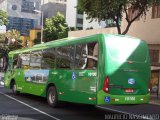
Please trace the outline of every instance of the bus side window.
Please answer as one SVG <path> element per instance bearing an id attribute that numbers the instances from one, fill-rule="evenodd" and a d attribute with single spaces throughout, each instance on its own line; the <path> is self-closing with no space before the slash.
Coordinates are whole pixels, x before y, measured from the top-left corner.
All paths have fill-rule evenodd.
<path id="1" fill-rule="evenodd" d="M 19 59 L 21 59 L 21 65 L 20 65 L 22 69 L 29 69 L 29 65 L 30 57 L 30 53 L 28 52 L 29 53 L 25 53 L 21 54 Z"/>
<path id="2" fill-rule="evenodd" d="M 98 57 L 98 43 L 96 42 L 92 42 L 90 43 L 84 44 L 80 44 L 76 46 L 76 50 L 75 61 L 75 68 L 78 69 L 96 69 L 97 65 Z"/>
<path id="3" fill-rule="evenodd" d="M 41 67 L 41 57 L 42 59 L 41 55 L 42 57 L 42 52 L 40 51 L 32 51 L 30 57 L 30 68 L 35 69 L 40 69 Z"/>
<path id="4" fill-rule="evenodd" d="M 19 68 L 20 69 L 22 64 L 22 60 L 20 56 L 20 53 L 18 56 L 18 61 L 17 68 Z"/>
<path id="5" fill-rule="evenodd" d="M 41 68 L 44 69 L 54 69 L 55 67 L 55 59 L 56 55 L 55 48 L 47 48 L 49 49 L 42 50 L 42 63 Z"/>
<path id="6" fill-rule="evenodd" d="M 88 48 L 88 54 L 87 59 L 88 57 L 87 61 L 87 64 L 86 69 L 96 69 L 97 68 L 98 54 L 98 43 L 96 42 L 91 42 L 93 43 L 89 43 L 87 44 Z"/>
<path id="7" fill-rule="evenodd" d="M 87 64 L 87 59 L 88 51 L 87 44 L 80 44 L 76 45 L 75 62 L 75 68 L 78 69 L 85 69 Z"/>
<path id="8" fill-rule="evenodd" d="M 15 54 L 13 57 L 13 68 L 17 68 L 18 62 L 18 54 Z"/>
<path id="9" fill-rule="evenodd" d="M 98 58 L 98 43 L 96 43 L 94 47 L 93 54 L 93 56 Z"/>
<path id="10" fill-rule="evenodd" d="M 58 68 L 67 69 L 71 69 L 73 67 L 74 57 L 74 46 L 63 46 L 65 47 L 61 47 L 57 48 L 56 53 L 57 53 L 56 56 L 57 54 L 56 61 L 56 67 Z"/>

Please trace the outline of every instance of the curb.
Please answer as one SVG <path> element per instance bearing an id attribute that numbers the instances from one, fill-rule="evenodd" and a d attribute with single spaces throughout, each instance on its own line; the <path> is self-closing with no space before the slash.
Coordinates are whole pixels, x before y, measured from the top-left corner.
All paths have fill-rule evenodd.
<path id="1" fill-rule="evenodd" d="M 158 105 L 160 105 L 160 101 L 159 103 L 157 102 L 149 102 L 149 104 Z"/>

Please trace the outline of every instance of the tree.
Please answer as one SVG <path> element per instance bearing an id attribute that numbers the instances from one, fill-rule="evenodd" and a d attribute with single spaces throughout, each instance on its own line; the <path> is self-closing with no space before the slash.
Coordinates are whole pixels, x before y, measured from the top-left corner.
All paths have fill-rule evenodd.
<path id="1" fill-rule="evenodd" d="M 44 38 L 46 42 L 59 39 L 63 38 L 68 37 L 68 30 L 69 30 L 68 26 L 65 21 L 64 15 L 62 15 L 62 14 L 58 12 L 56 15 L 57 16 L 54 16 L 51 18 L 46 19 L 44 29 Z"/>
<path id="2" fill-rule="evenodd" d="M 159 5 L 160 1 L 160 0 L 93 0 L 78 0 L 78 4 L 77 9 L 84 12 L 88 15 L 88 19 L 92 19 L 90 20 L 96 19 L 100 21 L 103 20 L 112 19 L 115 21 L 118 33 L 121 34 L 126 34 L 128 31 L 132 23 L 139 17 L 146 16 L 146 13 L 149 9 L 151 7 L 154 5 Z M 125 18 L 127 22 L 127 25 L 124 31 L 122 33 L 121 29 L 120 24 L 121 19 L 122 21 L 123 15 L 125 15 Z M 131 19 L 130 17 L 130 13 L 136 13 L 134 12 L 138 13 Z"/>
<path id="3" fill-rule="evenodd" d="M 8 52 L 10 52 L 10 51 L 18 49 L 22 47 L 22 44 L 20 40 L 19 41 L 20 36 L 20 32 L 16 30 L 10 30 L 5 33 L 1 33 L 0 36 L 0 60 L 3 59 L 2 61 L 3 61 L 1 70 L 0 71 L 5 71 L 7 67 L 8 56 Z"/>
<path id="4" fill-rule="evenodd" d="M 38 38 L 34 39 L 34 45 L 42 43 L 41 42 L 41 32 L 39 32 L 37 33 L 37 37 Z"/>
<path id="5" fill-rule="evenodd" d="M 8 17 L 6 12 L 2 10 L 0 10 L 0 26 L 5 25 L 9 24 L 8 23 L 8 21 L 7 17 Z"/>
<path id="6" fill-rule="evenodd" d="M 8 23 L 8 18 L 7 20 L 8 17 L 7 12 L 6 12 L 2 10 L 0 10 L 0 26 L 5 25 L 9 24 Z M 7 48 L 7 46 L 5 44 L 6 37 L 4 33 L 0 33 L 0 49 L 1 47 L 0 51 L 6 50 Z M 2 54 L 0 57 L 1 59 Z M 4 52 L 3 51 L 3 53 L 4 53 Z"/>
<path id="7" fill-rule="evenodd" d="M 20 32 L 14 29 L 10 30 L 8 30 L 5 35 L 6 37 L 6 42 L 8 45 L 8 47 L 9 51 L 10 51 L 22 48 L 22 47 L 26 47 L 23 45 L 22 44 L 22 43 L 20 39 Z"/>
<path id="8" fill-rule="evenodd" d="M 5 46 L 5 37 L 6 39 L 5 34 L 1 33 L 0 36 L 0 60 L 3 59 L 3 64 L 1 72 L 2 71 L 6 70 L 7 66 L 6 68 L 7 64 L 7 57 L 8 59 L 7 50 L 7 46 Z M 8 23 L 8 18 L 7 20 L 8 17 L 6 12 L 2 10 L 0 10 L 0 26 L 5 25 L 9 24 Z"/>

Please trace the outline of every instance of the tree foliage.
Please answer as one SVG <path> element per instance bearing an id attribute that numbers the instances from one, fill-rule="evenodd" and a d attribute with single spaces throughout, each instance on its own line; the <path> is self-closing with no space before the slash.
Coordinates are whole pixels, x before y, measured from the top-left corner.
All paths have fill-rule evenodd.
<path id="1" fill-rule="evenodd" d="M 8 16 L 6 12 L 2 10 L 0 10 L 0 25 L 7 25 L 8 23 L 8 19 L 7 18 Z"/>
<path id="2" fill-rule="evenodd" d="M 10 40 L 15 39 L 16 40 L 20 39 L 20 32 L 18 30 L 14 29 L 10 30 L 9 29 L 6 33 L 6 37 Z"/>
<path id="3" fill-rule="evenodd" d="M 3 66 L 1 70 L 0 71 L 5 71 L 7 67 L 8 56 L 8 52 L 10 52 L 10 51 L 22 48 L 22 44 L 20 38 L 20 32 L 16 30 L 10 30 L 5 33 L 1 33 L 0 36 L 0 59 L 3 59 L 3 63 L 2 64 Z"/>
<path id="4" fill-rule="evenodd" d="M 58 12 L 55 17 L 54 15 L 52 18 L 47 18 L 45 22 L 44 31 L 44 38 L 45 42 L 46 42 L 59 39 L 64 38 L 68 36 L 68 26 L 65 21 L 64 15 L 62 15 L 62 14 Z"/>
<path id="5" fill-rule="evenodd" d="M 5 35 L 6 39 L 6 42 L 8 45 L 9 52 L 10 51 L 22 48 L 23 47 L 24 47 L 22 44 L 21 40 L 20 39 L 20 32 L 14 29 L 10 30 L 8 30 Z"/>
<path id="6" fill-rule="evenodd" d="M 159 5 L 160 1 L 160 0 L 93 0 L 78 0 L 78 7 L 77 5 L 78 10 L 85 12 L 88 16 L 88 19 L 96 19 L 100 21 L 103 20 L 112 19 L 115 21 L 117 28 L 118 33 L 121 34 L 126 34 L 128 31 L 132 23 L 139 17 L 145 16 L 147 11 L 150 10 L 148 9 L 154 5 Z M 126 18 L 127 24 L 126 28 L 123 32 L 121 31 L 120 22 L 124 16 Z M 138 12 L 136 13 L 138 14 L 131 19 L 130 18 L 129 8 L 131 10 L 131 14 L 132 13 Z"/>
<path id="7" fill-rule="evenodd" d="M 36 44 L 40 44 L 41 42 L 41 32 L 39 32 L 37 33 L 37 37 L 38 38 L 34 39 L 34 46 Z"/>
<path id="8" fill-rule="evenodd" d="M 0 46 L 1 50 L 3 50 L 7 52 L 18 49 L 22 47 L 20 37 L 20 32 L 16 30 L 10 30 L 5 33 L 1 33 L 0 36 Z"/>

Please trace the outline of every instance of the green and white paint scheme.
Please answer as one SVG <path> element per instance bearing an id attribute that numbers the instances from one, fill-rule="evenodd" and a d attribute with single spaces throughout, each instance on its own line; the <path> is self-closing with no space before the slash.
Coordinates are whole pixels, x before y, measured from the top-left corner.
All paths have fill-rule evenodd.
<path id="1" fill-rule="evenodd" d="M 148 49 L 147 44 L 143 41 L 137 38 L 122 35 L 100 34 L 79 38 L 68 38 L 42 44 L 36 45 L 30 48 L 22 49 L 10 52 L 9 55 L 9 63 L 8 68 L 5 74 L 5 87 L 15 89 L 12 91 L 16 92 L 27 93 L 43 97 L 47 97 L 49 104 L 54 107 L 57 101 L 66 101 L 70 102 L 100 105 L 101 104 L 139 104 L 148 103 L 150 98 L 149 81 L 150 83 L 150 63 Z M 29 68 L 13 68 L 13 57 L 27 52 L 28 53 L 35 51 L 41 51 L 51 48 L 57 49 L 65 46 L 73 46 L 73 55 L 72 62 L 73 60 L 72 68 L 68 69 L 62 68 L 60 69 L 56 67 L 57 60 L 56 55 L 54 64 L 52 69 L 45 69 L 41 68 L 37 69 Z M 96 69 L 76 69 L 75 65 L 76 47 L 80 44 L 85 44 L 93 42 L 98 43 L 98 60 L 97 64 Z"/>

